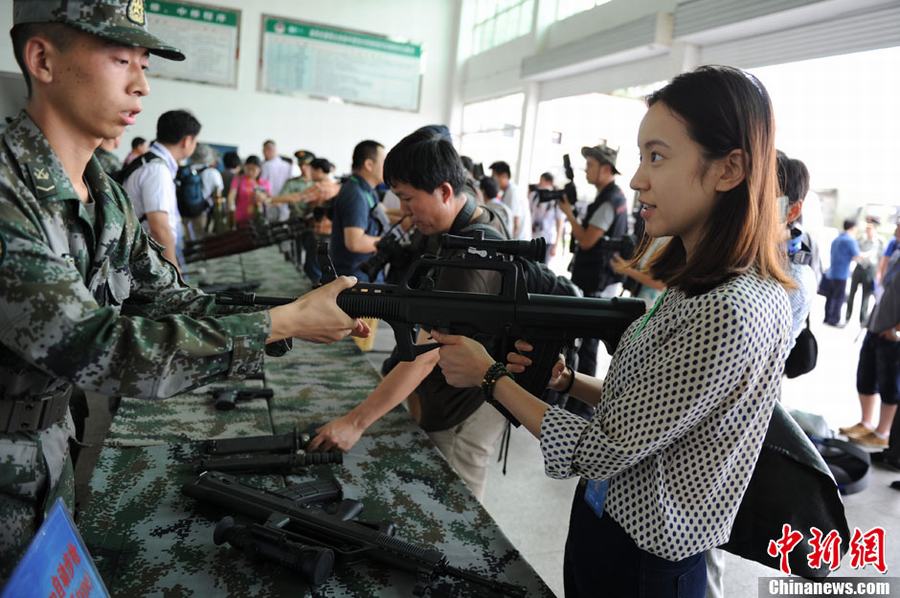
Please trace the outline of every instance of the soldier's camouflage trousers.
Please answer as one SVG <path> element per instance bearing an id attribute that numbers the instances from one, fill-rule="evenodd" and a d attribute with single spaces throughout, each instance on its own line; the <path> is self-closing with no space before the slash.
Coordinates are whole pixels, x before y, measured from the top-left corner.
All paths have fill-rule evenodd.
<path id="1" fill-rule="evenodd" d="M 4 583 L 14 569 L 56 498 L 61 497 L 71 513 L 74 507 L 74 474 L 69 448 L 71 420 L 67 419 L 39 433 L 0 434 L 0 586 Z"/>

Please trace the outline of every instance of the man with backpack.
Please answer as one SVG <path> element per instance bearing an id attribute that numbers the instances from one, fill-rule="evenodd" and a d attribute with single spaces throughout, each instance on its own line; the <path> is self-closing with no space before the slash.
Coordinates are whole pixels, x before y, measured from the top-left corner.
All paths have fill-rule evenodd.
<path id="1" fill-rule="evenodd" d="M 164 248 L 163 256 L 180 270 L 181 262 L 179 258 L 182 234 L 176 179 L 179 173 L 179 164 L 194 153 L 201 124 L 191 113 L 184 110 L 174 110 L 163 113 L 158 119 L 156 138 L 148 152 L 128 165 L 122 175 L 123 187 L 132 201 L 136 215 L 147 233 Z M 202 195 L 200 179 L 197 175 L 194 187 L 205 209 L 205 202 Z"/>
<path id="2" fill-rule="evenodd" d="M 223 176 L 216 167 L 218 156 L 215 150 L 207 144 L 198 143 L 187 165 L 179 167 L 176 177 L 176 189 L 179 211 L 184 223 L 184 231 L 189 240 L 195 240 L 204 236 L 209 218 L 218 197 L 222 197 L 224 189 Z"/>
<path id="3" fill-rule="evenodd" d="M 448 385 L 437 367 L 438 351 L 428 351 L 411 362 L 399 362 L 367 398 L 349 412 L 321 427 L 308 448 L 326 450 L 338 448 L 346 452 L 358 441 L 363 432 L 384 415 L 409 397 L 411 410 L 419 423 L 479 500 L 483 498 L 488 463 L 507 421 L 499 412 L 485 402 L 480 389 L 457 389 Z M 430 253 L 443 233 L 471 236 L 478 230 L 485 232 L 485 238 L 509 239 L 508 232 L 494 213 L 480 206 L 464 191 L 467 175 L 444 127 L 425 127 L 406 137 L 389 152 L 384 162 L 384 179 L 399 198 L 404 212 L 427 238 Z M 443 269 L 434 275 L 435 289 L 486 294 L 500 293 L 501 278 L 499 272 L 486 270 Z M 428 343 L 428 334 L 420 330 L 417 343 Z M 484 343 L 492 345 L 494 338 L 480 339 Z"/>

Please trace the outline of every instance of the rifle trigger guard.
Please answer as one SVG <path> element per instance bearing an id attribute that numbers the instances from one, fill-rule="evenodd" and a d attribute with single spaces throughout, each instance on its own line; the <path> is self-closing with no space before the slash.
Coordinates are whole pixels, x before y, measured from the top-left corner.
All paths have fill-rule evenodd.
<path id="1" fill-rule="evenodd" d="M 419 345 L 414 345 L 413 349 L 413 353 L 415 357 L 433 350 L 438 348 L 441 346 L 440 343 L 435 342 L 427 344 Z"/>

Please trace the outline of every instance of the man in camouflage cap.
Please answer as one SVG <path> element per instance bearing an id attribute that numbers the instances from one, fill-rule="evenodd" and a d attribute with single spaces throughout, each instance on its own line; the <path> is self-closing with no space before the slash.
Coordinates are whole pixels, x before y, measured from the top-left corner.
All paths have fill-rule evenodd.
<path id="1" fill-rule="evenodd" d="M 355 283 L 346 277 L 286 305 L 262 312 L 221 314 L 212 297 L 185 285 L 172 265 L 163 259 L 160 246 L 144 233 L 123 190 L 108 177 L 92 154 L 102 139 L 116 138 L 134 121 L 149 90 L 144 72 L 150 54 L 179 61 L 184 55 L 147 32 L 141 0 L 15 0 L 12 45 L 29 90 L 28 104 L 0 136 L 0 549 L 0 584 L 9 574 L 56 497 L 63 497 L 72 509 L 72 466 L 68 444 L 73 429 L 67 403 L 74 387 L 110 395 L 163 398 L 223 377 L 239 378 L 261 371 L 265 345 L 294 337 L 321 342 L 334 341 L 350 332 L 364 336 L 366 328 L 343 313 L 334 302 L 337 293 Z"/>

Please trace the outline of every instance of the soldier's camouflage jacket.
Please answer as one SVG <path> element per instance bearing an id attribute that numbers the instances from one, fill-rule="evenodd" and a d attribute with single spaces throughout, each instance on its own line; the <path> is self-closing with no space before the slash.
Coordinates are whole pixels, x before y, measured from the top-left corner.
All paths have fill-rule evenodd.
<path id="1" fill-rule="evenodd" d="M 0 135 L 0 401 L 44 397 L 69 390 L 71 385 L 104 394 L 146 398 L 164 398 L 224 376 L 241 377 L 262 371 L 265 340 L 272 326 L 266 312 L 214 316 L 214 298 L 185 285 L 173 267 L 162 258 L 161 247 L 144 233 L 123 190 L 104 174 L 96 158 L 87 165 L 84 177 L 96 205 L 95 227 L 42 132 L 24 111 Z M 0 562 L 9 567 L 34 532 L 42 513 L 37 497 L 55 495 L 61 477 L 69 484 L 66 474 L 71 422 L 64 420 L 39 433 L 8 433 L 0 429 Z M 0 565 L 0 579 L 10 572 Z"/>
<path id="2" fill-rule="evenodd" d="M 109 176 L 113 176 L 122 170 L 123 165 L 120 159 L 113 153 L 101 147 L 99 147 L 95 150 L 94 155 L 100 163 L 101 167 Z"/>

